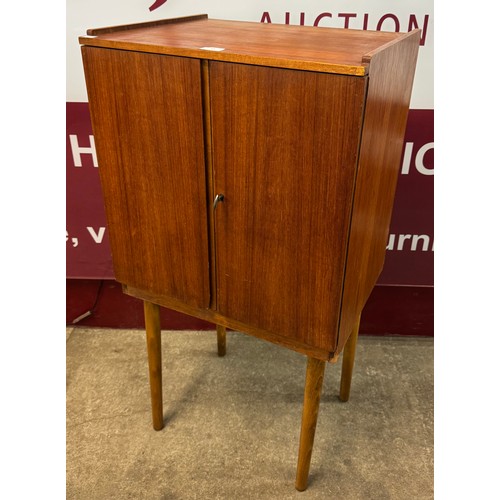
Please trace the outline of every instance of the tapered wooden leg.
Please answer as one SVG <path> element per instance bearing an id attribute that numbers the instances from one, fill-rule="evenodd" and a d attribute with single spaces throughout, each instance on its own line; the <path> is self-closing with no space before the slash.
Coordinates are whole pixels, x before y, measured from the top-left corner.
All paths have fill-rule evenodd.
<path id="1" fill-rule="evenodd" d="M 218 356 L 221 357 L 225 356 L 226 352 L 226 327 L 219 325 L 218 324 L 216 328 L 217 330 L 217 340 Z"/>
<path id="2" fill-rule="evenodd" d="M 322 387 L 325 367 L 325 361 L 318 360 L 310 357 L 309 356 L 307 366 L 304 394 L 304 403 L 302 417 L 300 440 L 295 486 L 297 490 L 304 491 L 307 487 L 308 478 L 312 453 Z"/>
<path id="3" fill-rule="evenodd" d="M 349 337 L 344 347 L 343 353 L 342 366 L 340 390 L 340 394 L 339 397 L 341 401 L 346 402 L 349 400 L 352 376 L 355 357 L 358 336 L 360 320 L 359 317 L 354 328 Z"/>
<path id="4" fill-rule="evenodd" d="M 144 308 L 148 356 L 151 397 L 153 425 L 155 430 L 161 430 L 163 426 L 162 384 L 161 349 L 160 309 L 158 305 L 144 300 Z"/>

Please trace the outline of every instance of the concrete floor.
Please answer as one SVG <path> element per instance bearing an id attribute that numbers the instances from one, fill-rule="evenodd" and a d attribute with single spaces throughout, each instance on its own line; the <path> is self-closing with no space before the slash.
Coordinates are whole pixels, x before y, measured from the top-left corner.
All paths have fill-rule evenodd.
<path id="1" fill-rule="evenodd" d="M 303 494 L 296 491 L 294 485 L 306 362 L 305 356 L 240 333 L 228 332 L 226 358 L 217 358 L 215 332 L 162 331 L 165 428 L 160 433 L 153 430 L 151 420 L 145 335 L 143 331 L 84 328 L 67 329 L 67 498 L 80 500 L 141 499 L 337 499 L 345 500 L 433 499 L 433 340 L 428 338 L 360 337 L 359 341 L 350 401 L 343 404 L 337 399 L 341 364 L 327 365 L 311 467 L 309 486 Z"/>

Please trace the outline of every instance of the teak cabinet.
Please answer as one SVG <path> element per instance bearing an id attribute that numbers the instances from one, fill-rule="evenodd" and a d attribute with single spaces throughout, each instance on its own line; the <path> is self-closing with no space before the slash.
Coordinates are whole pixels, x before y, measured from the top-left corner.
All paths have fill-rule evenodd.
<path id="1" fill-rule="evenodd" d="M 242 331 L 308 355 L 302 428 L 296 488 L 306 488 L 325 361 L 335 361 L 344 349 L 341 400 L 348 398 L 360 314 L 382 269 L 420 37 L 419 29 L 406 34 L 212 20 L 203 15 L 91 30 L 80 39 L 116 280 L 122 283 L 124 292 L 144 300 L 155 428 L 162 428 L 160 328 L 158 306 L 164 306 L 217 324 L 219 353 L 225 354 L 225 326 Z"/>

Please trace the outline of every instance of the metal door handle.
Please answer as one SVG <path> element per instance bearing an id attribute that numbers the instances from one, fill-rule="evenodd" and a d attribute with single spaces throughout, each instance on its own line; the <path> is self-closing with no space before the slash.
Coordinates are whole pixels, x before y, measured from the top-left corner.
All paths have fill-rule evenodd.
<path id="1" fill-rule="evenodd" d="M 213 210 L 215 210 L 219 202 L 222 202 L 224 199 L 224 195 L 222 194 L 217 194 L 215 197 L 213 204 Z"/>

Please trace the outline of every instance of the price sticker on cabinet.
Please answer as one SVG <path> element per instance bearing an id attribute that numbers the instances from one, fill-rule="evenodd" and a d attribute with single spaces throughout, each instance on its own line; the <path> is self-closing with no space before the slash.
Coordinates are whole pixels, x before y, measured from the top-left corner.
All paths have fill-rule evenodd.
<path id="1" fill-rule="evenodd" d="M 225 50 L 225 48 L 215 47 L 200 47 L 200 51 L 201 50 L 215 51 L 220 52 Z"/>

